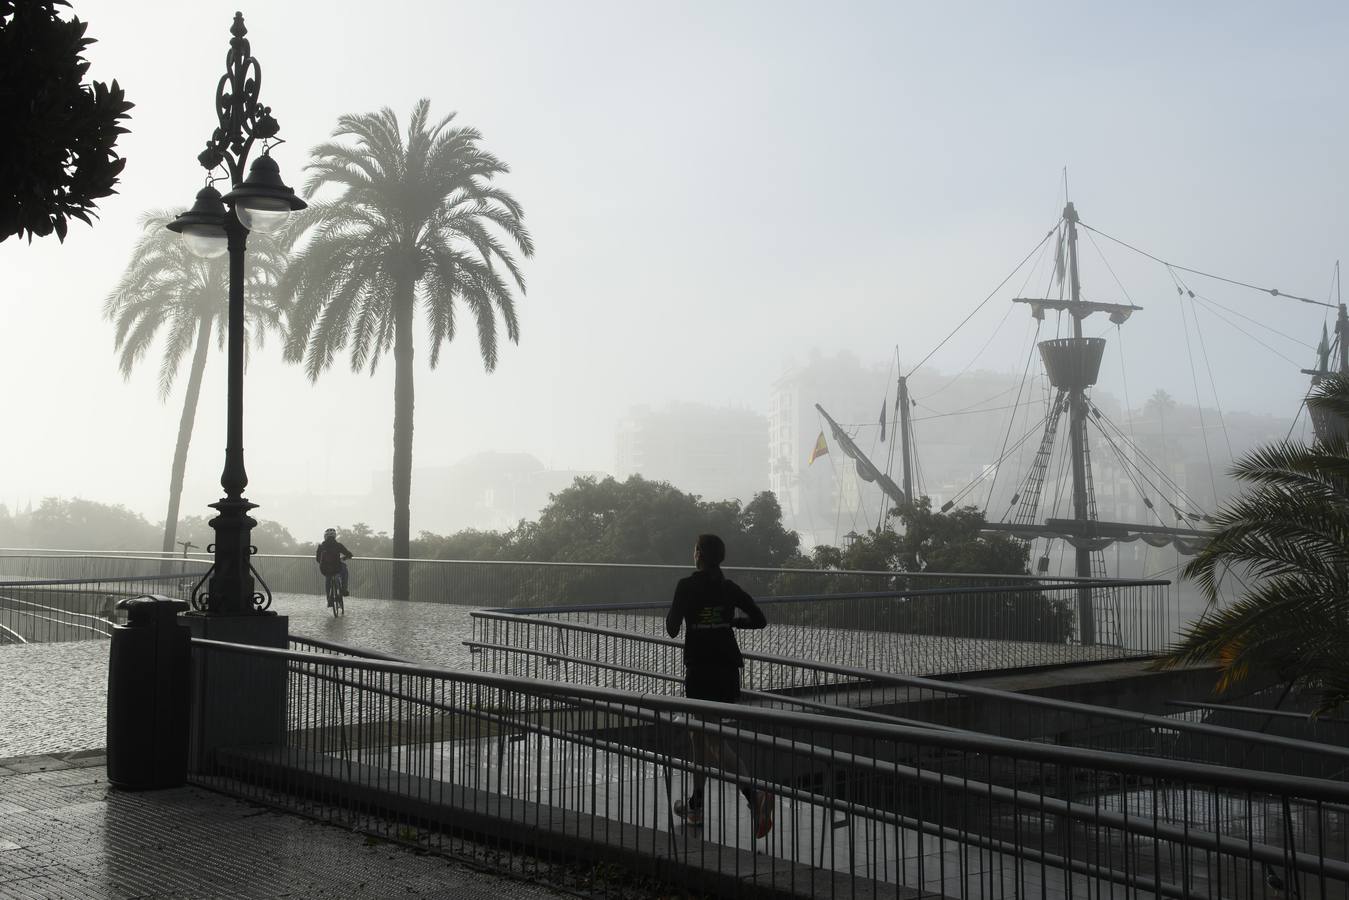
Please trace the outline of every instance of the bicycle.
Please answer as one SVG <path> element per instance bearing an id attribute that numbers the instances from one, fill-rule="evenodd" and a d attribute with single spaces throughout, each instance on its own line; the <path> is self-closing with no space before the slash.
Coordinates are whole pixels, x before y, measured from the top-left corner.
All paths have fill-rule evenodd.
<path id="1" fill-rule="evenodd" d="M 344 605 L 342 591 L 342 581 L 340 573 L 326 575 L 325 590 L 328 606 L 335 617 L 344 616 Z"/>

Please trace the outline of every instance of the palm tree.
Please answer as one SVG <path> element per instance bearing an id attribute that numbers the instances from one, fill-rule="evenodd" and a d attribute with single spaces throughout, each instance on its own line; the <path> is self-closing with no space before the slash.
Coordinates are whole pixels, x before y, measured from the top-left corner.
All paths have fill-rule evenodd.
<path id="1" fill-rule="evenodd" d="M 173 387 L 185 356 L 191 351 L 191 359 L 172 465 L 162 550 L 173 552 L 186 462 L 212 331 L 217 333 L 217 346 L 224 349 L 228 294 L 228 258 L 203 259 L 192 254 L 180 238 L 165 228 L 175 213 L 158 209 L 143 214 L 139 223 L 142 231 L 126 270 L 104 304 L 103 315 L 114 323 L 120 373 L 128 380 L 163 328 L 165 335 L 158 376 L 159 398 L 166 400 Z M 266 330 L 280 325 L 280 313 L 273 301 L 273 290 L 284 258 L 272 238 L 254 234 L 250 240 L 246 294 L 250 333 L 260 345 Z"/>
<path id="2" fill-rule="evenodd" d="M 1164 419 L 1166 414 L 1174 410 L 1178 404 L 1165 389 L 1158 388 L 1146 402 L 1143 415 Z"/>
<path id="3" fill-rule="evenodd" d="M 1218 662 L 1221 674 L 1218 688 L 1225 691 L 1254 672 L 1271 673 L 1287 686 L 1310 690 L 1319 696 L 1319 710 L 1330 710 L 1349 700 L 1349 518 L 1349 446 L 1342 434 L 1308 445 L 1287 440 L 1252 452 L 1235 465 L 1234 476 L 1252 488 L 1229 504 L 1216 519 L 1217 533 L 1183 573 L 1197 581 L 1209 600 L 1209 609 L 1186 629 L 1161 663 L 1166 666 L 1197 662 Z M 1306 402 L 1317 414 L 1349 419 L 1349 377 L 1337 374 L 1320 383 Z M 1217 604 L 1220 582 L 1230 569 L 1252 578 L 1239 600 L 1220 609 Z"/>
<path id="4" fill-rule="evenodd" d="M 534 252 L 519 203 L 492 181 L 509 170 L 506 164 L 479 146 L 482 136 L 473 128 L 451 126 L 454 113 L 430 126 L 428 99 L 416 103 L 404 137 L 393 111 L 341 116 L 332 137 L 354 139 L 354 144 L 329 142 L 314 148 L 304 192 L 308 198 L 327 187 L 338 193 L 300 213 L 289 234 L 302 245 L 282 278 L 280 295 L 288 304 L 287 360 L 301 362 L 313 382 L 349 344 L 351 371 L 375 370 L 382 356 L 392 350 L 394 370 L 393 466 L 393 556 L 405 560 L 409 554 L 414 395 L 413 366 L 414 315 L 420 308 L 428 331 L 431 369 L 439 363 L 441 345 L 455 338 L 459 304 L 473 314 L 483 365 L 493 371 L 498 360 L 498 313 L 510 342 L 519 342 L 512 282 L 523 296 L 526 285 L 511 247 L 527 258 Z M 393 597 L 406 600 L 409 587 L 407 566 L 394 567 Z"/>

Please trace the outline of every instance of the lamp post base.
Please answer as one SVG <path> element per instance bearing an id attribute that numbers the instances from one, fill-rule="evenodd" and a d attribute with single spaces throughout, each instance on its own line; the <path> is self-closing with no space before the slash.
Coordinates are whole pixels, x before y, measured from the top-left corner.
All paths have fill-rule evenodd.
<path id="1" fill-rule="evenodd" d="M 285 738 L 287 669 L 286 660 L 245 653 L 229 652 L 200 647 L 193 653 L 192 704 L 189 751 L 190 771 L 205 775 L 213 771 L 216 751 L 223 747 L 282 746 Z M 179 619 L 195 638 L 281 649 L 288 648 L 288 616 L 230 615 L 188 613 Z"/>
<path id="2" fill-rule="evenodd" d="M 226 497 L 210 505 L 220 513 L 209 523 L 216 533 L 213 546 L 214 561 L 203 591 L 199 584 L 191 601 L 195 610 L 211 615 L 276 615 L 268 610 L 272 600 L 270 591 L 252 567 L 251 557 L 257 550 L 251 544 L 251 531 L 258 523 L 248 513 L 257 506 L 242 497 Z M 262 592 L 256 589 L 261 582 Z"/>

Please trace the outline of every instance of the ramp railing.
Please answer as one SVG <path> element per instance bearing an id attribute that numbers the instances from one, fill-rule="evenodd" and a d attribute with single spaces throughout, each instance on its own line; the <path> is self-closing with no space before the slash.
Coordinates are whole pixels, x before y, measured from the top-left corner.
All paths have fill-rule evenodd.
<path id="1" fill-rule="evenodd" d="M 1168 581 L 1064 580 L 1050 582 L 1022 581 L 1012 584 L 985 584 L 759 598 L 772 627 L 737 634 L 742 648 L 752 653 L 793 658 L 844 661 L 861 669 L 929 675 L 1030 667 L 1154 656 L 1167 644 L 1169 631 L 1165 626 Z M 663 602 L 507 608 L 474 611 L 475 639 L 484 644 L 519 646 L 564 653 L 579 651 L 584 658 L 624 663 L 615 653 L 637 652 L 638 644 L 606 639 L 611 635 L 638 635 L 665 640 L 668 599 Z M 1109 602 L 1118 612 L 1120 643 L 1084 645 L 1073 641 L 1073 605 L 1084 584 L 1100 602 Z M 650 641 L 639 650 L 651 657 L 632 661 L 633 667 L 669 673 L 678 671 L 679 661 L 666 644 L 658 652 Z M 768 672 L 755 669 L 756 687 L 779 690 L 794 687 L 791 671 L 778 671 L 770 684 Z"/>
<path id="2" fill-rule="evenodd" d="M 116 606 L 121 599 L 151 594 L 187 599 L 197 578 L 204 574 L 204 570 L 190 574 L 168 575 L 139 575 L 101 578 L 0 580 L 0 644 L 43 643 L 104 639 L 110 638 L 112 625 L 125 622 L 125 614 Z"/>
<path id="3" fill-rule="evenodd" d="M 544 866 L 585 863 L 603 894 L 608 863 L 698 895 L 777 894 L 833 897 L 930 895 L 968 898 L 1074 896 L 1259 897 L 1343 897 L 1349 894 L 1349 785 L 1341 782 L 843 717 L 716 703 L 496 674 L 449 670 L 374 659 L 194 641 L 194 654 L 207 661 L 228 655 L 235 686 L 245 697 L 285 689 L 284 715 L 272 740 L 219 750 L 198 780 L 218 788 L 437 850 L 454 842 L 453 831 L 529 849 Z M 701 828 L 691 827 L 674 809 L 699 773 L 707 779 Z M 744 798 L 771 793 L 772 830 Z"/>
<path id="4" fill-rule="evenodd" d="M 1164 715 L 975 684 L 962 680 L 867 667 L 865 654 L 823 649 L 807 657 L 746 649 L 741 683 L 747 700 L 758 705 L 909 723 L 1054 743 L 1060 745 L 1336 779 L 1349 779 L 1349 747 L 1344 747 L 1343 733 L 1321 731 L 1325 740 L 1306 740 L 1283 733 L 1266 733 L 1257 722 L 1249 728 L 1216 725 L 1187 706 L 1181 713 Z M 682 640 L 666 637 L 663 618 L 601 608 L 550 611 L 486 610 L 473 612 L 475 637 L 469 644 L 477 670 L 665 695 L 683 694 Z M 1150 674 L 1136 664 L 1107 670 L 1095 678 L 1116 689 L 1125 678 L 1146 679 Z M 1205 691 L 1216 676 L 1204 669 L 1193 674 L 1190 684 Z M 1074 669 L 1054 669 L 1056 682 L 1068 683 Z M 737 633 L 753 649 L 756 631 Z M 1019 677 L 1023 687 L 1032 688 L 1032 674 Z M 828 636 L 817 639 L 827 648 Z"/>

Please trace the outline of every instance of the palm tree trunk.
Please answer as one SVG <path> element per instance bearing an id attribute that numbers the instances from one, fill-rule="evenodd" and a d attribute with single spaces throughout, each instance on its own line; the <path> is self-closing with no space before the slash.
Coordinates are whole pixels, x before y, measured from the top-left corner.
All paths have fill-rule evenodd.
<path id="1" fill-rule="evenodd" d="M 191 439 L 209 345 L 211 331 L 214 320 L 212 316 L 204 316 L 200 321 L 183 404 L 174 456 L 172 461 L 168 503 L 162 550 L 171 554 L 175 546 L 178 517 L 185 472 L 186 458 Z"/>
<path id="2" fill-rule="evenodd" d="M 400 288 L 395 300 L 394 320 L 395 328 L 394 357 L 395 374 L 392 483 L 394 504 L 392 539 L 392 557 L 406 560 L 410 554 L 410 497 L 413 437 L 414 386 L 413 373 L 413 291 L 410 284 L 406 289 Z M 392 576 L 392 595 L 395 600 L 408 600 L 410 593 L 409 564 L 394 562 Z"/>

